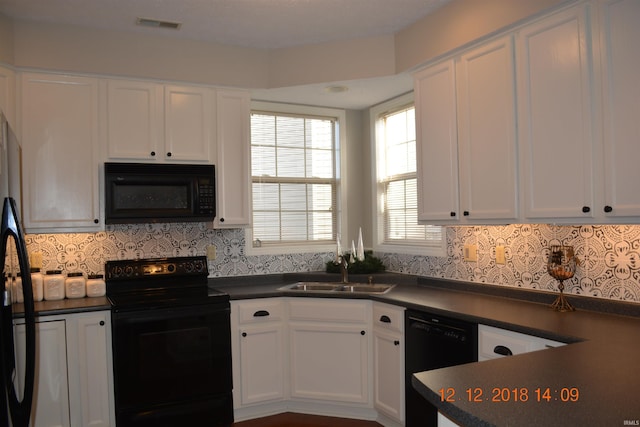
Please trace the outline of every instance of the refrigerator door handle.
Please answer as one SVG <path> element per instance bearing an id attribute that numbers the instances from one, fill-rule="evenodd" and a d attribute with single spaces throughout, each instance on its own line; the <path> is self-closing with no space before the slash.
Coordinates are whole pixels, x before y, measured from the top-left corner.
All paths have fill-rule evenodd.
<path id="1" fill-rule="evenodd" d="M 11 304 L 1 307 L 2 313 L 0 320 L 3 324 L 1 333 L 2 346 L 7 348 L 0 356 L 2 364 L 0 375 L 0 384 L 4 390 L 0 393 L 0 397 L 6 394 L 9 415 L 13 427 L 28 427 L 32 407 L 35 373 L 35 312 L 28 256 L 22 230 L 17 213 L 16 205 L 14 198 L 6 197 L 4 201 L 0 231 L 0 263 L 2 267 L 0 277 L 4 276 L 4 264 L 6 257 L 6 246 L 10 236 L 14 238 L 20 270 L 22 272 L 24 303 L 25 337 L 26 351 L 24 389 L 22 400 L 20 401 L 15 389 L 13 382 L 15 371 L 15 359 L 13 337 L 13 315 Z M 1 426 L 9 420 L 0 419 Z M 3 292 L 5 285 L 1 284 Z M 10 362 L 4 358 L 11 358 Z"/>

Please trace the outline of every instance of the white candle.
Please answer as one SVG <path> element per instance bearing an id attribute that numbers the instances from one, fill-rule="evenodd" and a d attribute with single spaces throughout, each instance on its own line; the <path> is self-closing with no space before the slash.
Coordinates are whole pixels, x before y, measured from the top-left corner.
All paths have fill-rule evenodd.
<path id="1" fill-rule="evenodd" d="M 363 240 L 361 227 L 360 226 L 359 233 L 358 242 L 357 255 L 357 259 L 360 261 L 364 261 L 365 257 L 364 253 Z"/>
<path id="2" fill-rule="evenodd" d="M 355 263 L 356 259 L 356 252 L 355 243 L 352 239 L 352 243 L 351 254 L 350 261 L 351 263 Z"/>

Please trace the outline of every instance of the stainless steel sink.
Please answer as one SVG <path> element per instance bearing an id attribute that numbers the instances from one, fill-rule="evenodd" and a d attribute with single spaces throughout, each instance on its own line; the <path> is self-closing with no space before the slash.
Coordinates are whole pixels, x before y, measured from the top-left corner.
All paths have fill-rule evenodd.
<path id="1" fill-rule="evenodd" d="M 278 289 L 285 291 L 308 292 L 334 292 L 360 294 L 384 294 L 392 289 L 397 285 L 387 284 L 376 284 L 350 283 L 346 284 L 329 282 L 298 282 L 293 284 L 284 286 Z"/>
<path id="2" fill-rule="evenodd" d="M 333 283 L 313 282 L 299 282 L 292 285 L 288 285 L 279 289 L 285 290 L 306 291 L 332 291 L 343 286 L 340 284 Z"/>
<path id="3" fill-rule="evenodd" d="M 380 294 L 385 293 L 391 290 L 395 285 L 383 284 L 344 284 L 340 290 L 341 292 L 360 293 L 371 293 Z"/>

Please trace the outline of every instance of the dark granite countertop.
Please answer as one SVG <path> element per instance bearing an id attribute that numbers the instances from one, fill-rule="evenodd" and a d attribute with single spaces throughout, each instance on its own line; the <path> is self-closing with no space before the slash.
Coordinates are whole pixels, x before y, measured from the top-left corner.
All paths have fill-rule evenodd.
<path id="1" fill-rule="evenodd" d="M 109 310 L 111 309 L 111 304 L 109 300 L 105 295 L 101 297 L 88 297 L 76 299 L 67 299 L 60 301 L 44 301 L 36 305 L 36 311 L 41 314 L 50 312 L 54 314 L 61 314 L 61 312 L 75 313 L 92 311 Z"/>
<path id="2" fill-rule="evenodd" d="M 598 426 L 637 425 L 640 416 L 640 305 L 569 296 L 570 301 L 579 309 L 575 312 L 559 313 L 550 309 L 549 305 L 555 297 L 553 293 L 507 289 L 489 285 L 480 285 L 391 274 L 383 278 L 376 275 L 374 283 L 400 283 L 393 290 L 383 295 L 365 296 L 370 299 L 512 330 L 564 342 L 571 345 L 504 358 L 427 371 L 414 375 L 413 386 L 443 413 L 463 426 Z M 280 286 L 302 280 L 317 280 L 336 281 L 333 274 L 301 274 L 209 279 L 209 285 L 230 294 L 231 300 L 300 295 L 297 291 L 279 291 Z M 440 389 L 455 390 L 453 402 L 442 401 Z M 478 402 L 469 399 L 468 388 L 473 396 L 482 395 Z M 304 296 L 317 297 L 324 294 L 305 293 Z M 367 281 L 352 277 L 352 281 Z M 350 296 L 330 295 L 343 298 Z"/>
<path id="3" fill-rule="evenodd" d="M 72 299 L 67 299 L 48 301 L 38 301 L 34 302 L 34 306 L 36 313 L 36 317 L 41 317 L 46 316 L 95 311 L 107 310 L 111 310 L 111 305 L 107 297 L 88 297 Z M 22 304 L 15 304 L 14 311 L 19 316 L 23 311 Z"/>

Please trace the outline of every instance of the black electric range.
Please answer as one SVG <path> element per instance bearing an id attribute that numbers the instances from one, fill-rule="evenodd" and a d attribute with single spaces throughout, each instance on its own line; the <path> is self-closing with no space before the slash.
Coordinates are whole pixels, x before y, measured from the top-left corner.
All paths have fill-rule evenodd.
<path id="1" fill-rule="evenodd" d="M 108 261 L 105 266 L 107 293 L 112 305 L 112 339 L 117 427 L 181 427 L 187 425 L 205 425 L 215 427 L 229 427 L 233 422 L 230 316 L 230 302 L 227 294 L 207 288 L 207 257 L 190 257 L 160 258 L 126 261 Z"/>

